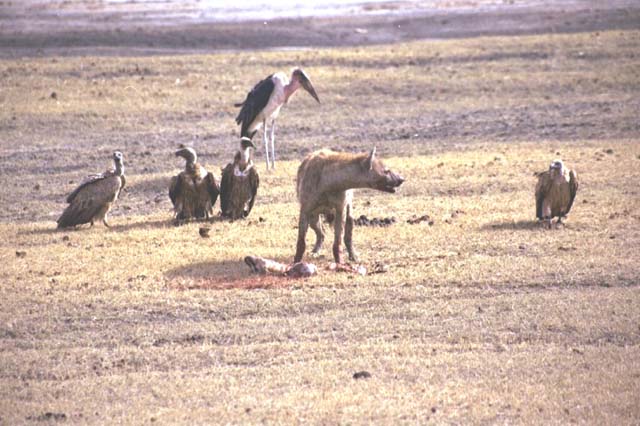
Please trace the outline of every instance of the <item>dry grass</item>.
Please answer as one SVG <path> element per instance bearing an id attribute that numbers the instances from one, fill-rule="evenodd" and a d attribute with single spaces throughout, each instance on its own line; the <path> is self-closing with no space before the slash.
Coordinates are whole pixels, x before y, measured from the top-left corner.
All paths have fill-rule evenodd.
<path id="1" fill-rule="evenodd" d="M 302 60 L 302 53 L 246 53 L 234 55 L 3 61 L 2 126 L 2 212 L 0 256 L 0 422 L 7 424 L 62 419 L 79 423 L 409 423 L 633 423 L 639 418 L 640 368 L 640 298 L 638 268 L 640 241 L 640 150 L 637 137 L 638 32 L 499 38 L 423 43 L 364 49 L 322 50 L 303 54 L 324 104 L 319 107 L 300 95 L 283 115 L 281 152 L 286 159 L 275 173 L 262 172 L 260 198 L 250 220 L 233 223 L 214 221 L 209 240 L 198 237 L 198 224 L 172 227 L 165 186 L 180 164 L 169 155 L 177 142 L 194 142 L 208 164 L 223 165 L 234 143 L 231 102 L 267 70 L 287 67 Z M 353 150 L 374 144 L 407 181 L 397 195 L 358 191 L 355 212 L 373 217 L 396 216 L 397 224 L 384 228 L 356 227 L 355 244 L 364 263 L 385 262 L 390 272 L 362 277 L 324 271 L 328 258 L 315 259 L 323 273 L 306 281 L 250 276 L 241 258 L 249 253 L 289 261 L 293 255 L 296 232 L 295 171 L 302 153 L 323 144 Z M 60 232 L 52 230 L 64 195 L 83 174 L 105 165 L 104 154 L 116 148 L 126 150 L 130 184 L 111 220 L 113 227 Z M 577 169 L 582 187 L 566 227 L 544 230 L 532 222 L 534 173 L 556 156 Z M 411 225 L 405 220 L 428 213 L 436 223 Z M 370 379 L 353 380 L 353 372 L 370 371 Z M 19 171 L 25 180 L 14 183 L 6 173 Z M 374 95 L 385 102 L 369 104 Z"/>

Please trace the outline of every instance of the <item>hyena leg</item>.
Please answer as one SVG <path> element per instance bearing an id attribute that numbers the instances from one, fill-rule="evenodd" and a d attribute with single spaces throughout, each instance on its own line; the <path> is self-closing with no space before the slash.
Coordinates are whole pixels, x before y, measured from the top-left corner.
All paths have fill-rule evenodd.
<path id="1" fill-rule="evenodd" d="M 301 211 L 299 221 L 298 236 L 296 252 L 294 259 L 294 263 L 300 262 L 303 258 L 306 247 L 305 239 L 306 235 L 309 225 L 309 221 L 305 213 Z"/>
<path id="2" fill-rule="evenodd" d="M 333 247 L 333 252 L 335 263 L 342 264 L 341 247 L 342 240 L 344 236 L 345 218 L 345 212 L 341 209 L 336 209 L 336 216 L 334 222 L 334 227 L 335 233 Z"/>
<path id="3" fill-rule="evenodd" d="M 352 233 L 354 225 L 354 218 L 353 218 L 350 205 L 347 205 L 347 210 L 345 224 L 344 242 L 348 252 L 349 260 L 355 262 L 357 261 L 357 254 L 353 248 Z"/>
<path id="4" fill-rule="evenodd" d="M 323 244 L 324 239 L 324 235 L 320 218 L 320 214 L 315 214 L 310 220 L 309 225 L 314 231 L 316 235 L 316 241 L 314 247 L 312 251 L 313 254 L 317 254 L 320 250 Z"/>

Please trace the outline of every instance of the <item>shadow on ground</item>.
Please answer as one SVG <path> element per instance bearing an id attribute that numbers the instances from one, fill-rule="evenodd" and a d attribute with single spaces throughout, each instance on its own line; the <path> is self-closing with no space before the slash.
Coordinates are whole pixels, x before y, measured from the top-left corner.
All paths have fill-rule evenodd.
<path id="1" fill-rule="evenodd" d="M 482 228 L 484 230 L 536 230 L 543 229 L 542 224 L 536 221 L 532 220 L 521 220 L 519 221 L 495 222 L 483 225 Z"/>
<path id="2" fill-rule="evenodd" d="M 110 230 L 120 232 L 124 232 L 135 229 L 156 228 L 166 228 L 174 226 L 173 220 L 169 219 L 160 219 L 156 220 L 146 220 L 127 223 L 121 224 L 111 224 Z"/>
<path id="3" fill-rule="evenodd" d="M 236 261 L 202 262 L 182 266 L 166 272 L 165 276 L 169 281 L 169 287 L 183 290 L 204 289 L 218 290 L 235 289 L 243 289 L 248 290 L 287 287 L 299 282 L 301 280 L 282 276 L 252 274 L 242 258 Z M 286 259 L 274 259 L 285 263 Z"/>

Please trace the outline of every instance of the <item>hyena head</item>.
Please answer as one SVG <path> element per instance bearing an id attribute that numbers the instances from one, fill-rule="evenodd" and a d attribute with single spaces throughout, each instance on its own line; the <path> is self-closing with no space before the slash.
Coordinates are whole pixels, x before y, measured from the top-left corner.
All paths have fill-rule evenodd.
<path id="1" fill-rule="evenodd" d="M 385 166 L 382 161 L 376 158 L 376 148 L 374 147 L 366 159 L 363 167 L 368 174 L 367 179 L 368 187 L 382 191 L 392 193 L 396 193 L 396 188 L 404 182 L 404 178 L 400 175 L 395 173 Z"/>

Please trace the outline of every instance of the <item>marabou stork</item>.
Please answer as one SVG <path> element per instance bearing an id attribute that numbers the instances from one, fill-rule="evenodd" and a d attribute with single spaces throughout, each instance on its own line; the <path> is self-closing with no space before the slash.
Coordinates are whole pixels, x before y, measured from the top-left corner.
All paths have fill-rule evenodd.
<path id="1" fill-rule="evenodd" d="M 269 76 L 257 84 L 247 95 L 246 99 L 241 103 L 235 104 L 236 107 L 242 107 L 236 119 L 237 124 L 241 124 L 241 137 L 252 138 L 262 126 L 267 170 L 270 167 L 267 131 L 267 122 L 270 122 L 271 168 L 275 168 L 275 121 L 281 108 L 301 86 L 320 104 L 319 98 L 310 80 L 304 71 L 299 68 L 294 68 L 289 79 L 283 72 L 278 72 Z"/>

